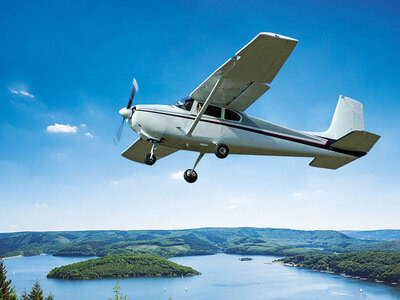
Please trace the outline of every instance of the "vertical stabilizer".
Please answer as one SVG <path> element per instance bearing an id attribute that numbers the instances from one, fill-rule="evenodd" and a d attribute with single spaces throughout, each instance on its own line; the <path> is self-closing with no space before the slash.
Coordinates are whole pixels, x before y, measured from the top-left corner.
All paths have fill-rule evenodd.
<path id="1" fill-rule="evenodd" d="M 363 108 L 362 103 L 350 98 L 340 95 L 332 121 L 330 126 L 328 130 L 321 134 L 325 137 L 334 139 L 338 139 L 353 131 L 364 131 Z"/>

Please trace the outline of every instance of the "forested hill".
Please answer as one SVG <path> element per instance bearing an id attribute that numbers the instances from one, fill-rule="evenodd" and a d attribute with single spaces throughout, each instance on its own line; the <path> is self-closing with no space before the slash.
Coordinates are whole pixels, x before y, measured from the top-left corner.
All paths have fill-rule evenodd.
<path id="1" fill-rule="evenodd" d="M 381 251 L 371 251 L 367 252 L 357 252 L 334 255 L 302 255 L 284 258 L 280 260 L 287 264 L 290 264 L 294 266 L 310 269 L 354 276 L 360 278 L 366 278 L 371 280 L 382 281 L 390 283 L 400 283 L 400 253 L 396 253 Z"/>
<path id="2" fill-rule="evenodd" d="M 387 241 L 389 241 L 400 240 L 400 229 L 386 229 L 385 230 L 381 230 L 359 231 L 340 231 L 350 237 L 363 240 Z"/>
<path id="3" fill-rule="evenodd" d="M 188 276 L 199 275 L 200 273 L 192 268 L 180 265 L 163 258 L 147 254 L 120 254 L 118 255 L 111 255 L 101 258 L 92 259 L 52 269 L 47 276 L 49 278 L 78 280 L 87 279 L 116 278 L 139 277 L 167 277 Z"/>
<path id="4" fill-rule="evenodd" d="M 74 256 L 104 256 L 109 254 L 128 253 L 134 252 L 158 254 L 167 257 L 188 255 L 211 254 L 219 252 L 243 254 L 288 255 L 320 253 L 324 249 L 335 246 L 342 248 L 355 244 L 369 242 L 349 237 L 342 233 L 335 231 L 308 231 L 285 229 L 261 228 L 242 227 L 240 228 L 205 228 L 181 230 L 142 230 L 120 231 L 115 230 L 105 231 L 72 231 L 50 232 L 30 232 L 4 233 L 0 234 L 0 256 L 5 256 L 25 254 L 51 253 L 55 255 Z"/>

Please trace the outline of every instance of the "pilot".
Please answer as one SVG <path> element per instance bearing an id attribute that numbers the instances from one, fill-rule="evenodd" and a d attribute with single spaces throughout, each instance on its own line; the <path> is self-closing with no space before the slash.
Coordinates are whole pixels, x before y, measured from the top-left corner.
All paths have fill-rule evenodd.
<path id="1" fill-rule="evenodd" d="M 199 112 L 201 110 L 202 104 L 200 103 L 199 102 L 196 108 L 196 112 Z"/>

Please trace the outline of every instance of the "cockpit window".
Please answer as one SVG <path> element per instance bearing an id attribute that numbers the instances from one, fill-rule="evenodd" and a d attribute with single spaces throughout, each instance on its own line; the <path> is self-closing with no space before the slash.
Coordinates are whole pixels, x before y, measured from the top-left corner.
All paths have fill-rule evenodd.
<path id="1" fill-rule="evenodd" d="M 240 115 L 233 111 L 228 109 L 225 109 L 225 119 L 227 120 L 240 121 Z"/>
<path id="2" fill-rule="evenodd" d="M 185 110 L 190 111 L 193 105 L 194 100 L 189 97 L 186 97 L 180 100 L 175 102 L 173 105 L 180 108 Z"/>

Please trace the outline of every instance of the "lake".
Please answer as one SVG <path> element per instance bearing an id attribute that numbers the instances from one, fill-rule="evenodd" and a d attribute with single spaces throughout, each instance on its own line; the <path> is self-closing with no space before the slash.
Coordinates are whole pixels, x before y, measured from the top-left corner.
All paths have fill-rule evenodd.
<path id="1" fill-rule="evenodd" d="M 184 257 L 172 258 L 171 261 L 194 268 L 202 273 L 202 275 L 182 278 L 139 278 L 121 279 L 120 284 L 123 293 L 133 300 L 166 299 L 193 299 L 197 300 L 214 299 L 308 299 L 400 299 L 400 287 L 342 277 L 338 275 L 315 272 L 271 263 L 277 257 L 265 256 L 251 256 L 253 261 L 239 261 L 240 255 L 216 254 L 218 255 Z M 77 299 L 94 300 L 111 298 L 113 294 L 113 287 L 116 283 L 117 279 L 107 279 L 84 281 L 74 281 L 47 279 L 46 275 L 52 268 L 80 261 L 88 258 L 54 257 L 46 254 L 45 256 L 22 257 L 5 260 L 7 275 L 13 282 L 19 294 L 26 288 L 29 292 L 35 280 L 39 280 L 46 296 L 51 290 L 56 300 Z"/>

